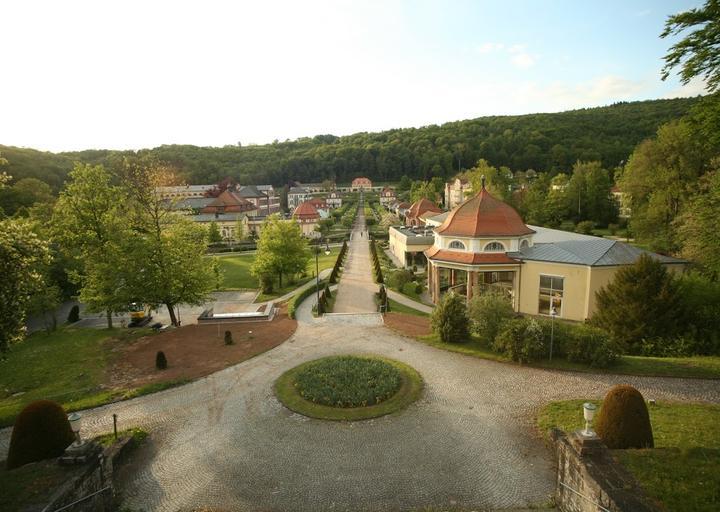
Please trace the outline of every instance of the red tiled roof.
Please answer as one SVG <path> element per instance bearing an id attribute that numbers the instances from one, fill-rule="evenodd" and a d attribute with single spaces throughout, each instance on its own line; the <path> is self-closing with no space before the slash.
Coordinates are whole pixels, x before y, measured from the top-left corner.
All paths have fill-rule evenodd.
<path id="1" fill-rule="evenodd" d="M 427 212 L 433 212 L 442 213 L 442 210 L 431 201 L 426 198 L 422 198 L 411 205 L 406 215 L 407 220 L 418 218 Z"/>
<path id="2" fill-rule="evenodd" d="M 325 208 L 326 206 L 326 202 L 323 198 L 315 197 L 310 199 L 307 202 L 311 203 L 313 205 L 317 208 Z"/>
<path id="3" fill-rule="evenodd" d="M 362 184 L 371 185 L 371 180 L 365 177 L 359 177 L 352 180 L 352 186 L 358 185 Z"/>
<path id="4" fill-rule="evenodd" d="M 397 207 L 400 209 L 406 209 L 410 207 L 411 206 L 409 203 L 405 202 L 402 202 L 397 205 Z"/>
<path id="5" fill-rule="evenodd" d="M 222 209 L 225 212 L 242 212 L 254 210 L 258 208 L 251 202 L 239 196 L 235 193 L 229 190 L 225 190 L 220 195 L 204 208 L 201 211 L 201 213 L 215 213 Z"/>
<path id="6" fill-rule="evenodd" d="M 309 201 L 305 201 L 298 206 L 293 213 L 293 218 L 303 221 L 307 221 L 319 219 L 320 217 L 316 207 Z"/>
<path id="7" fill-rule="evenodd" d="M 481 253 L 463 252 L 450 250 L 446 250 L 435 247 L 425 250 L 426 257 L 434 261 L 441 261 L 455 263 L 474 265 L 496 264 L 500 265 L 505 264 L 519 264 L 520 262 L 507 256 L 506 253 L 499 252 L 497 253 Z"/>
<path id="8" fill-rule="evenodd" d="M 478 237 L 485 236 L 520 236 L 534 233 L 534 231 L 526 226 L 517 212 L 510 206 L 494 197 L 483 187 L 480 192 L 467 200 L 451 211 L 444 223 L 435 231 L 444 236 Z"/>

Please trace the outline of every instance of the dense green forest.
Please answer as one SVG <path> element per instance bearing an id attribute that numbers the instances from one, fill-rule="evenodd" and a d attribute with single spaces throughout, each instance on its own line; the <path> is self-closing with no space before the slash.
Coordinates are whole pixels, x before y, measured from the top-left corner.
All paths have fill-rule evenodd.
<path id="1" fill-rule="evenodd" d="M 176 166 L 189 183 L 210 183 L 229 176 L 243 183 L 283 185 L 291 181 L 315 182 L 331 178 L 343 184 L 360 174 L 379 181 L 397 181 L 404 175 L 414 179 L 427 179 L 433 176 L 450 177 L 460 170 L 470 168 L 481 158 L 494 166 L 506 166 L 514 171 L 532 169 L 556 173 L 570 170 L 576 161 L 601 161 L 605 168 L 612 169 L 625 161 L 638 143 L 654 135 L 660 125 L 685 115 L 696 102 L 697 98 L 616 103 L 611 106 L 576 110 L 559 113 L 485 117 L 417 128 L 397 129 L 375 133 L 359 133 L 347 136 L 320 135 L 296 140 L 251 146 L 200 147 L 187 145 L 172 145 L 139 151 Z M 8 161 L 7 171 L 16 181 L 28 177 L 42 179 L 58 192 L 74 161 L 95 164 L 127 153 L 104 150 L 94 150 L 55 154 L 11 147 L 0 146 L 0 152 Z"/>

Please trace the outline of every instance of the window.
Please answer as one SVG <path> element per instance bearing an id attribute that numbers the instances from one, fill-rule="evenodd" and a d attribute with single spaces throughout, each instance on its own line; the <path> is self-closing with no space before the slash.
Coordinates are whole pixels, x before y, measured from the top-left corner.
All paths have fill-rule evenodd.
<path id="1" fill-rule="evenodd" d="M 529 246 L 529 242 L 526 240 L 522 240 L 520 244 L 520 249 L 528 248 Z"/>
<path id="2" fill-rule="evenodd" d="M 455 240 L 449 244 L 449 248 L 452 249 L 458 249 L 465 250 L 466 247 L 465 246 L 462 242 Z"/>
<path id="3" fill-rule="evenodd" d="M 564 285 L 564 277 L 542 275 L 540 276 L 539 297 L 539 314 L 550 315 L 553 307 L 558 315 L 561 317 Z"/>
<path id="4" fill-rule="evenodd" d="M 486 245 L 484 249 L 485 252 L 503 252 L 505 251 L 505 247 L 501 243 L 497 242 L 491 242 Z"/>

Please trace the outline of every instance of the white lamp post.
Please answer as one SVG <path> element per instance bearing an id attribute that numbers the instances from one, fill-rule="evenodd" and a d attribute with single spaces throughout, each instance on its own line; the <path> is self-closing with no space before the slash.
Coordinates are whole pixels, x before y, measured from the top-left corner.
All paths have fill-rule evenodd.
<path id="1" fill-rule="evenodd" d="M 74 441 L 73 446 L 77 447 L 83 444 L 80 436 L 80 432 L 82 425 L 82 417 L 79 413 L 75 412 L 68 416 L 68 420 L 70 424 L 72 430 L 76 438 L 75 443 Z"/>
<path id="2" fill-rule="evenodd" d="M 592 423 L 597 407 L 591 403 L 587 402 L 583 404 L 583 414 L 585 421 L 585 428 L 582 432 L 582 435 L 586 437 L 593 437 L 596 435 L 592 428 Z"/>

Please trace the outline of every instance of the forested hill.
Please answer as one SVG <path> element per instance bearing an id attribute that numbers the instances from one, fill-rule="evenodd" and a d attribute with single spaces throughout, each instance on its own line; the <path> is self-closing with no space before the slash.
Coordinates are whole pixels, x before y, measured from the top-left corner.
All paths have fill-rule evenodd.
<path id="1" fill-rule="evenodd" d="M 661 124 L 686 114 L 697 98 L 618 103 L 611 106 L 569 111 L 560 113 L 486 117 L 418 128 L 398 129 L 375 133 L 359 133 L 347 136 L 322 135 L 266 145 L 211 147 L 172 145 L 141 151 L 178 166 L 189 183 L 209 183 L 230 176 L 243 183 L 271 183 L 279 186 L 290 181 L 315 182 L 330 178 L 342 183 L 362 174 L 379 181 L 398 181 L 404 174 L 415 179 L 436 176 L 450 177 L 460 168 L 469 168 L 481 157 L 494 166 L 507 166 L 513 170 L 568 171 L 576 160 L 601 160 L 606 168 L 613 168 L 626 159 L 640 141 L 653 135 Z M 6 170 L 17 180 L 24 177 L 37 177 L 47 182 L 57 191 L 73 161 L 104 163 L 108 157 L 122 152 L 99 150 L 54 154 L 0 146 L 0 151 L 10 164 Z"/>

